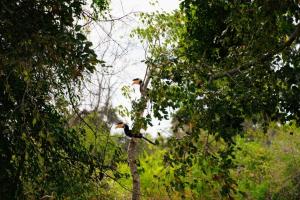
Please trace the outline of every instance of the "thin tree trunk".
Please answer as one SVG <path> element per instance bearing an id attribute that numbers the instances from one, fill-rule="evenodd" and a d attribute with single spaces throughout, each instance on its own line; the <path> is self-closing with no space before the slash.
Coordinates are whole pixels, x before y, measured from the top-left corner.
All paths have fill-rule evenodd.
<path id="1" fill-rule="evenodd" d="M 138 139 L 134 138 L 132 138 L 129 144 L 128 149 L 128 161 L 132 177 L 133 184 L 132 189 L 132 200 L 139 200 L 140 198 L 140 177 L 137 169 L 137 165 L 138 155 L 137 156 L 138 148 Z"/>
<path id="2" fill-rule="evenodd" d="M 140 177 L 137 168 L 138 155 L 138 151 L 139 139 L 137 138 L 131 138 L 128 148 L 128 161 L 132 177 L 132 185 L 133 183 L 132 190 L 132 200 L 140 200 L 141 193 L 140 190 Z M 134 126 L 132 129 L 133 133 L 139 133 L 142 127 L 143 126 L 139 123 L 139 121 L 143 116 L 144 110 L 146 109 L 147 105 L 147 98 L 146 94 L 148 83 L 149 85 L 150 78 L 150 74 L 151 70 L 150 66 L 148 66 L 146 72 L 145 79 L 144 77 L 144 82 L 141 88 L 141 98 L 139 104 L 137 105 L 140 109 L 135 113 L 135 121 Z"/>

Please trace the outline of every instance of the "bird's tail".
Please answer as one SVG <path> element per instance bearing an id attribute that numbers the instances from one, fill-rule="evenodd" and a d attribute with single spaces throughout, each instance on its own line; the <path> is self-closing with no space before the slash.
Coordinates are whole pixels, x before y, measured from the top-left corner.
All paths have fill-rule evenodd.
<path id="1" fill-rule="evenodd" d="M 142 137 L 143 139 L 148 142 L 154 145 L 157 145 L 155 143 L 143 136 Z"/>

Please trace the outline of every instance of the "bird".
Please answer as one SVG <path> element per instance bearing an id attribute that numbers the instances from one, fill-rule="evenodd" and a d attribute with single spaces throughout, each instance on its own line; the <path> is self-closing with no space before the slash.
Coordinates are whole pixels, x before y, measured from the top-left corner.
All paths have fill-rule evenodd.
<path id="1" fill-rule="evenodd" d="M 132 133 L 132 130 L 130 130 L 128 125 L 122 122 L 118 122 L 116 125 L 116 128 L 123 128 L 124 130 L 125 135 L 131 138 L 139 138 L 143 139 L 148 142 L 154 145 L 156 145 L 155 143 L 145 137 L 140 133 L 136 134 Z"/>
<path id="2" fill-rule="evenodd" d="M 146 95 L 149 91 L 149 88 L 146 88 L 146 90 L 142 87 L 144 87 L 144 81 L 143 83 L 142 79 L 138 78 L 136 78 L 132 80 L 132 85 L 136 84 L 140 86 L 140 92 L 141 94 L 145 94 L 146 92 Z"/>

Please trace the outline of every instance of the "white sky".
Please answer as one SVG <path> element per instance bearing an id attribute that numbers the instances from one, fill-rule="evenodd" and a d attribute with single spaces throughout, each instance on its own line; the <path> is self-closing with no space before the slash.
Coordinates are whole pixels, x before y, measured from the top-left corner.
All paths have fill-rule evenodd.
<path id="1" fill-rule="evenodd" d="M 126 85 L 131 87 L 131 80 L 135 78 L 143 78 L 146 67 L 141 61 L 145 59 L 145 52 L 141 43 L 135 38 L 131 38 L 130 35 L 131 31 L 135 28 L 142 25 L 139 21 L 138 16 L 130 13 L 162 11 L 169 12 L 178 8 L 179 6 L 179 0 L 158 0 L 155 6 L 151 5 L 149 0 L 111 0 L 111 14 L 114 18 L 118 18 L 127 15 L 129 16 L 121 19 L 123 20 L 116 20 L 113 24 L 113 29 L 111 29 L 111 23 L 101 23 L 101 28 L 97 25 L 90 27 L 91 31 L 90 38 L 97 47 L 95 50 L 100 57 L 106 47 L 109 47 L 107 52 L 105 53 L 104 60 L 113 66 L 114 71 L 119 71 L 111 79 L 115 89 L 112 100 L 113 106 L 115 107 L 121 104 L 130 109 L 131 105 L 129 100 L 124 98 L 121 93 L 121 88 Z M 152 134 L 150 135 L 156 136 L 158 131 L 164 135 L 168 135 L 167 133 L 169 129 L 170 123 L 165 121 L 159 123 L 157 120 L 154 120 L 154 127 L 149 127 L 147 131 Z M 138 98 L 138 88 L 135 88 L 135 91 L 133 95 L 134 98 Z M 122 120 L 130 125 L 132 125 L 129 117 Z M 107 43 L 107 33 L 112 33 L 108 36 L 114 40 Z M 116 59 L 114 59 L 116 53 L 123 54 Z M 121 53 L 126 48 L 126 52 Z M 112 130 L 112 132 L 116 132 L 116 130 Z"/>
<path id="2" fill-rule="evenodd" d="M 141 12 L 163 11 L 169 12 L 178 8 L 179 2 L 178 0 L 158 0 L 156 6 L 150 5 L 151 1 L 152 3 L 155 1 L 145 0 L 126 0 L 128 1 L 122 0 L 112 0 L 111 3 L 112 12 L 117 15 L 121 12 L 124 11 L 124 13 L 133 12 L 131 11 L 136 12 L 136 11 Z"/>

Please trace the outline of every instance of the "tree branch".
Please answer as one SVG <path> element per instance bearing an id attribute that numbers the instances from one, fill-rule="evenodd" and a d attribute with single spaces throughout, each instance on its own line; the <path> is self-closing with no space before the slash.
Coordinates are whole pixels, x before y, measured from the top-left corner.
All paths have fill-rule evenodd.
<path id="1" fill-rule="evenodd" d="M 210 82 L 213 80 L 221 78 L 227 76 L 231 77 L 232 76 L 248 70 L 248 68 L 255 65 L 256 63 L 263 62 L 277 54 L 284 50 L 286 48 L 292 45 L 292 44 L 300 35 L 300 22 L 296 27 L 295 31 L 290 35 L 289 39 L 279 46 L 280 47 L 274 50 L 275 51 L 262 55 L 258 60 L 257 58 L 256 62 L 249 62 L 237 68 L 232 69 L 227 71 L 215 74 L 210 76 L 209 81 Z"/>
<path id="2" fill-rule="evenodd" d="M 296 26 L 296 30 L 292 33 L 287 41 L 282 45 L 282 49 L 280 50 L 282 50 L 287 47 L 290 46 L 291 46 L 291 45 L 300 35 L 300 23 Z"/>

